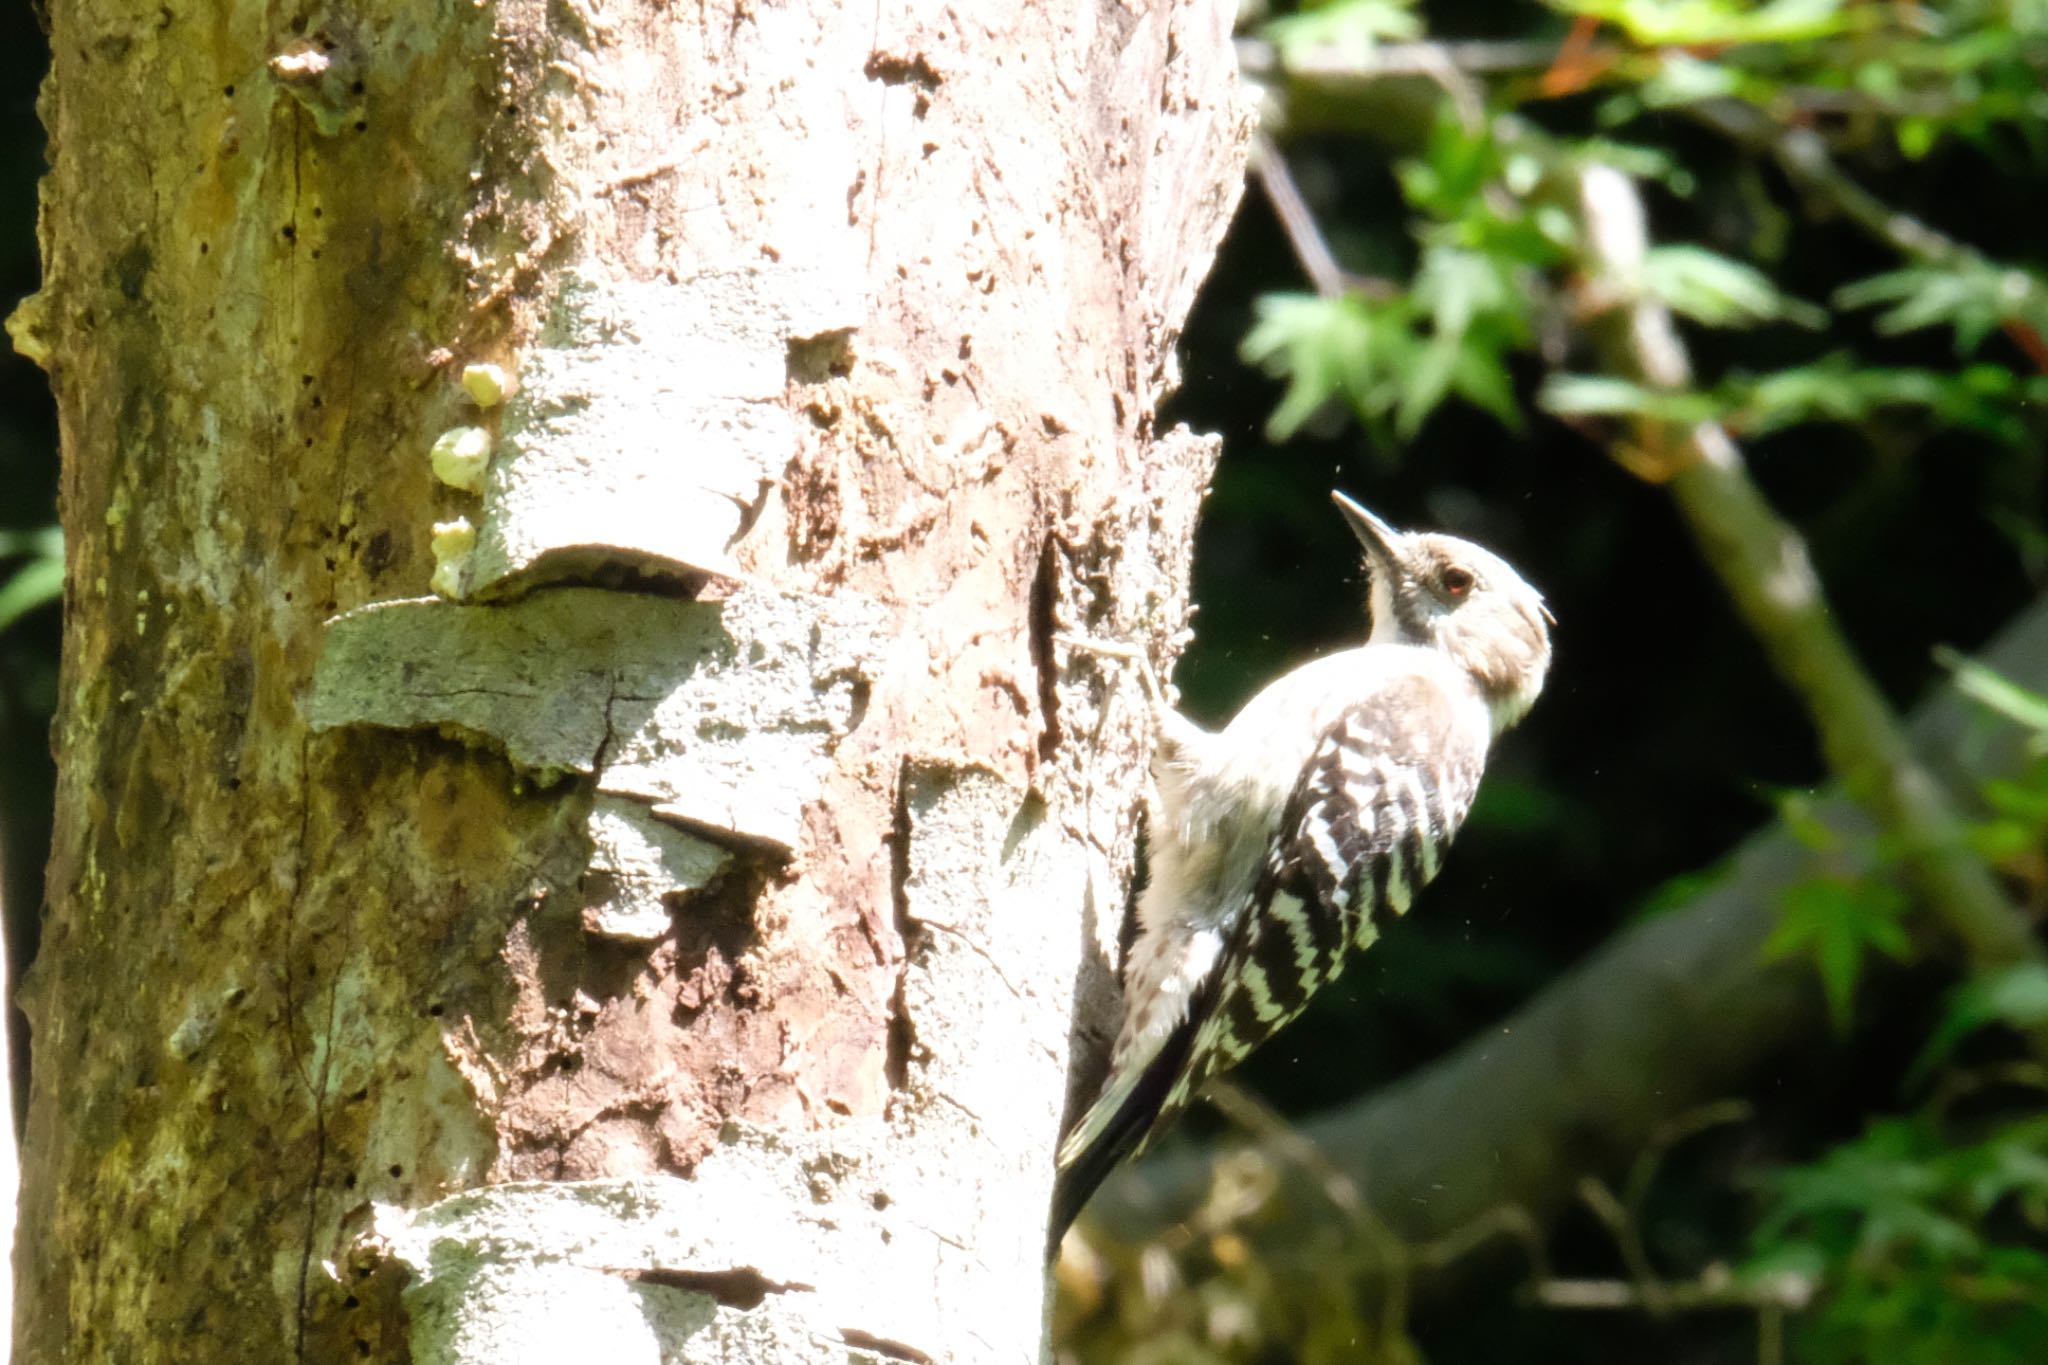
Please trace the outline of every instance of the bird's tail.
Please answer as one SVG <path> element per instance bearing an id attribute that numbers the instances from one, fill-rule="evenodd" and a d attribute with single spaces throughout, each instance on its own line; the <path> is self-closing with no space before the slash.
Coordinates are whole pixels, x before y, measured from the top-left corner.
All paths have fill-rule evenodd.
<path id="1" fill-rule="evenodd" d="M 1058 1155 L 1049 1234 L 1049 1254 L 1056 1254 L 1061 1239 L 1099 1185 L 1122 1160 L 1136 1153 L 1175 1097 L 1175 1086 L 1182 1076 L 1198 1028 L 1195 1019 L 1185 1017 L 1144 1065 L 1114 1069 L 1102 1093 L 1062 1142 Z"/>

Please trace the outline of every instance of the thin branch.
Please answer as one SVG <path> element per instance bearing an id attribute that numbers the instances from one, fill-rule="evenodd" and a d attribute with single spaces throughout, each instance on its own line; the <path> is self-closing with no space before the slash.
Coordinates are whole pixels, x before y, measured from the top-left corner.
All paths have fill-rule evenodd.
<path id="1" fill-rule="evenodd" d="M 1808 128 L 1783 126 L 1756 107 L 1729 99 L 1687 105 L 1684 110 L 1695 120 L 1751 151 L 1770 157 L 1796 186 L 1902 255 L 1926 264 L 1960 266 L 1984 263 L 1977 252 L 1909 214 L 1893 208 L 1838 167 L 1821 135 Z"/>
<path id="2" fill-rule="evenodd" d="M 1673 1305 L 1665 1298 L 1665 1287 L 1655 1270 L 1633 1214 L 1600 1178 L 1589 1175 L 1581 1179 L 1579 1190 L 1581 1201 L 1605 1227 L 1614 1241 L 1636 1291 L 1636 1301 L 1655 1313 L 1661 1313 Z"/>
<path id="3" fill-rule="evenodd" d="M 1318 294 L 1325 298 L 1336 298 L 1347 292 L 1347 281 L 1289 171 L 1282 152 L 1265 132 L 1254 134 L 1251 167 L 1285 233 L 1296 258 Z"/>
<path id="4" fill-rule="evenodd" d="M 1812 1287 L 1804 1282 L 1781 1277 L 1757 1281 L 1739 1280 L 1724 1270 L 1691 1281 L 1644 1284 L 1623 1280 L 1563 1279 L 1540 1282 L 1531 1288 L 1531 1299 L 1541 1306 L 1558 1309 L 1647 1311 L 1654 1314 L 1675 1311 L 1726 1310 L 1797 1310 L 1811 1300 Z"/>
<path id="5" fill-rule="evenodd" d="M 1912 751 L 1898 720 L 1838 629 L 1800 535 L 1773 509 L 1749 476 L 1738 446 L 1717 423 L 1678 429 L 1648 418 L 1636 422 L 1635 445 L 1660 457 L 1674 501 L 1738 610 L 1808 714 L 1832 772 L 1902 849 L 1907 876 L 1935 916 L 1980 967 L 2043 959 L 2041 948 L 1984 863 L 1964 842 L 1964 820 L 1945 788 Z M 1586 248 L 1579 264 L 1593 294 L 1629 300 L 1596 320 L 1589 331 L 1609 371 L 1655 388 L 1682 389 L 1690 383 L 1690 363 L 1666 307 L 1639 289 L 1649 239 L 1642 201 L 1633 180 L 1613 167 L 1595 164 L 1577 171 L 1577 200 Z"/>
<path id="6" fill-rule="evenodd" d="M 1249 38 L 1238 43 L 1240 65 L 1247 75 L 1257 78 L 1281 75 L 1336 86 L 1402 78 L 1438 79 L 1443 72 L 1451 70 L 1467 77 L 1545 71 L 1555 63 L 1561 48 L 1555 41 L 1526 40 L 1382 43 L 1362 53 L 1352 47 L 1300 48 L 1290 52 L 1284 63 L 1272 44 Z M 1607 61 L 1620 54 L 1620 50 L 1596 44 L 1582 55 L 1588 60 Z"/>

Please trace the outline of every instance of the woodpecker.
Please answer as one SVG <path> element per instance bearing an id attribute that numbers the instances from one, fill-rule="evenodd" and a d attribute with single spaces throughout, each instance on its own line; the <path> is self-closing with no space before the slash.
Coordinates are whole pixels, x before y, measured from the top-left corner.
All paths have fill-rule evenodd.
<path id="1" fill-rule="evenodd" d="M 1439 533 L 1401 533 L 1339 491 L 1331 495 L 1364 548 L 1372 626 L 1366 643 L 1298 666 L 1256 694 L 1221 732 L 1210 733 L 1165 707 L 1156 708 L 1147 884 L 1138 903 L 1138 932 L 1125 968 L 1125 1008 L 1104 1088 L 1059 1149 L 1052 1227 L 1053 1246 L 1102 1179 L 1216 1074 L 1229 1068 L 1302 1011 L 1312 993 L 1339 974 L 1350 950 L 1367 948 L 1433 876 L 1474 799 L 1492 742 L 1531 709 L 1550 665 L 1549 615 L 1540 595 L 1500 558 L 1475 544 Z"/>

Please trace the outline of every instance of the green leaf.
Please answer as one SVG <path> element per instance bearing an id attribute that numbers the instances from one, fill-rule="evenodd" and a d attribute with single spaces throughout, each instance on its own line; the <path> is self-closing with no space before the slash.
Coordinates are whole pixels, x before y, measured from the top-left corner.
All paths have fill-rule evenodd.
<path id="1" fill-rule="evenodd" d="M 1870 1261 L 1907 1250 L 1945 1262 L 1983 1254 L 1985 1241 L 1962 1213 L 1968 1173 L 1948 1158 L 1949 1148 L 1938 1136 L 1912 1120 L 1887 1119 L 1874 1122 L 1860 1139 L 1837 1147 L 1813 1164 L 1779 1171 L 1771 1180 L 1777 1205 L 1758 1227 L 1757 1240 L 1764 1245 L 1779 1239 L 1787 1229 L 1805 1224 L 1819 1231 L 1847 1218 L 1851 1233 L 1837 1253 L 1852 1261 Z"/>
<path id="2" fill-rule="evenodd" d="M 1686 908 L 1717 887 L 1725 884 L 1731 876 L 1732 859 L 1724 858 L 1702 868 L 1678 874 L 1655 886 L 1628 910 L 1627 915 L 1631 921 L 1647 920 L 1677 909 Z"/>
<path id="3" fill-rule="evenodd" d="M 0 632 L 5 630 L 24 615 L 61 597 L 64 583 L 64 569 L 60 539 L 53 543 L 45 542 L 45 550 L 19 567 L 0 584 Z"/>
<path id="4" fill-rule="evenodd" d="M 1595 375 L 1552 374 L 1539 389 L 1538 404 L 1560 417 L 1583 415 L 1642 417 L 1687 424 L 1714 419 L 1723 412 L 1723 405 L 1714 395 L 1693 391 L 1656 390 L 1618 377 Z"/>
<path id="5" fill-rule="evenodd" d="M 1255 304 L 1254 325 L 1240 344 L 1242 358 L 1289 382 L 1282 400 L 1266 424 L 1270 438 L 1286 440 L 1327 403 L 1341 398 L 1368 421 L 1386 415 L 1399 403 L 1403 377 L 1413 368 L 1420 343 L 1413 331 L 1406 299 L 1370 300 L 1354 295 L 1331 299 L 1301 293 L 1262 296 Z"/>
<path id="6" fill-rule="evenodd" d="M 1677 245 L 1650 249 L 1643 264 L 1646 289 L 1676 312 L 1712 327 L 1744 327 L 1781 321 L 1808 328 L 1819 328 L 1827 323 L 1827 311 L 1781 292 L 1766 274 L 1747 264 L 1695 246 Z"/>
<path id="7" fill-rule="evenodd" d="M 2008 778 L 1992 778 L 1983 783 L 1979 790 L 1987 806 L 2003 815 L 2037 826 L 2048 827 L 2048 781 L 2043 780 L 2048 774 L 2042 774 L 2029 781 L 2020 781 Z"/>
<path id="8" fill-rule="evenodd" d="M 1868 951 L 1875 951 L 1901 961 L 1911 954 L 1911 942 L 1903 924 L 1910 905 L 1904 895 L 1886 882 L 1825 877 L 1799 882 L 1786 891 L 1781 901 L 1779 922 L 1761 950 L 1767 962 L 1805 954 L 1814 960 L 1828 1003 L 1831 1019 L 1838 1031 L 1846 1032 L 1852 1019 L 1855 993 Z"/>
<path id="9" fill-rule="evenodd" d="M 1505 178 L 1506 169 L 1500 148 L 1493 138 L 1491 121 L 1470 128 L 1448 107 L 1433 126 L 1423 156 L 1402 162 L 1395 170 L 1405 198 L 1419 210 L 1445 222 L 1452 222 L 1486 210 L 1484 199 L 1488 189 Z"/>
<path id="10" fill-rule="evenodd" d="M 1980 1215 L 1987 1214 L 2003 1200 L 2015 1197 L 2032 1204 L 2048 1196 L 2048 1151 L 2043 1151 L 2043 1133 L 2039 1124 L 2020 1124 L 2001 1129 L 1974 1150 L 1964 1150 L 1953 1163 L 1969 1208 Z"/>
<path id="11" fill-rule="evenodd" d="M 1919 118 L 1906 118 L 1900 120 L 1896 126 L 1896 139 L 1901 152 L 1908 160 L 1918 161 L 1924 159 L 1933 148 L 1940 134 L 1940 125 L 1931 119 Z"/>
<path id="12" fill-rule="evenodd" d="M 1527 298 L 1512 284 L 1513 263 L 1484 252 L 1438 242 L 1427 247 L 1412 293 L 1417 306 L 1428 311 L 1432 334 L 1403 382 L 1397 415 L 1397 432 L 1404 438 L 1414 435 L 1428 415 L 1453 392 L 1490 412 L 1511 428 L 1519 426 L 1520 416 L 1502 356 L 1527 334 Z"/>
<path id="13" fill-rule="evenodd" d="M 1958 690 L 1977 703 L 2034 732 L 2037 738 L 2048 738 L 2048 697 L 2020 686 L 1989 668 L 1945 647 L 1934 650 L 1936 661 L 1949 669 Z"/>
<path id="14" fill-rule="evenodd" d="M 1943 1018 L 1910 1068 L 1904 1082 L 1909 1088 L 1920 1085 L 1964 1038 L 1996 1022 L 2024 1030 L 2048 1024 L 2048 964 L 2020 963 L 1980 974 L 1956 989 L 1951 995 Z"/>
<path id="15" fill-rule="evenodd" d="M 1807 423 L 1860 421 L 1889 409 L 1921 407 L 1947 425 L 1969 427 L 2016 445 L 2032 444 L 2026 414 L 2048 396 L 2048 382 L 2037 376 L 2019 377 L 1999 366 L 1976 365 L 1957 373 L 1902 368 L 1858 369 L 1850 356 L 1837 354 L 1810 365 L 1728 381 L 1723 404 L 1732 411 L 1731 421 L 1747 433 L 1761 434 Z"/>
<path id="16" fill-rule="evenodd" d="M 1452 388 L 1456 394 L 1487 412 L 1512 432 L 1520 433 L 1525 426 L 1523 413 L 1514 393 L 1512 378 L 1505 363 L 1506 347 L 1486 344 L 1469 332 L 1459 347 L 1453 369 Z"/>
<path id="17" fill-rule="evenodd" d="M 1850 25 L 1840 0 L 1772 0 L 1763 4 L 1746 3 L 1742 0 L 1566 0 L 1565 10 L 1599 18 L 1623 30 L 1637 43 L 1646 47 L 1678 47 L 1797 43 L 1834 35 Z"/>
<path id="18" fill-rule="evenodd" d="M 2039 331 L 2048 330 L 2048 285 L 2027 270 L 1984 262 L 1957 262 L 1934 266 L 1912 266 L 1872 276 L 1840 288 L 1834 300 L 1844 308 L 1883 307 L 1874 324 L 1880 332 L 1892 335 L 1943 325 L 1955 331 L 1958 352 L 1973 350 L 2008 320 L 2017 320 Z"/>
<path id="19" fill-rule="evenodd" d="M 1788 788 L 1773 793 L 1774 806 L 1785 829 L 1806 851 L 1817 853 L 1831 852 L 1842 845 L 1842 835 L 1826 822 L 1813 792 L 1803 788 Z"/>
<path id="20" fill-rule="evenodd" d="M 1643 105 L 1651 109 L 1674 108 L 1708 101 L 1739 97 L 1748 81 L 1744 74 L 1731 65 L 1703 60 L 1680 51 L 1673 51 L 1663 55 L 1639 91 Z"/>
<path id="21" fill-rule="evenodd" d="M 63 537 L 61 528 L 53 525 L 31 529 L 0 529 L 0 558 L 28 556 L 61 560 L 63 550 Z"/>
<path id="22" fill-rule="evenodd" d="M 1413 11 L 1413 0 L 1337 0 L 1305 7 L 1300 12 L 1274 19 L 1264 26 L 1263 36 L 1280 50 L 1283 59 L 1291 59 L 1297 54 L 1314 49 L 1361 63 L 1381 41 L 1404 41 L 1421 37 L 1423 23 Z"/>

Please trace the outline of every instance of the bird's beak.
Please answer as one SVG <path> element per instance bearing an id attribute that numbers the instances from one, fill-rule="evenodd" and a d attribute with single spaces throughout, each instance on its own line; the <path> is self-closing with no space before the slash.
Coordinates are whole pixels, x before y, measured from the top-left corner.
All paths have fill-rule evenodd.
<path id="1" fill-rule="evenodd" d="M 1374 563 L 1393 570 L 1398 564 L 1393 545 L 1402 537 L 1399 532 L 1341 491 L 1333 490 L 1331 497 Z"/>

